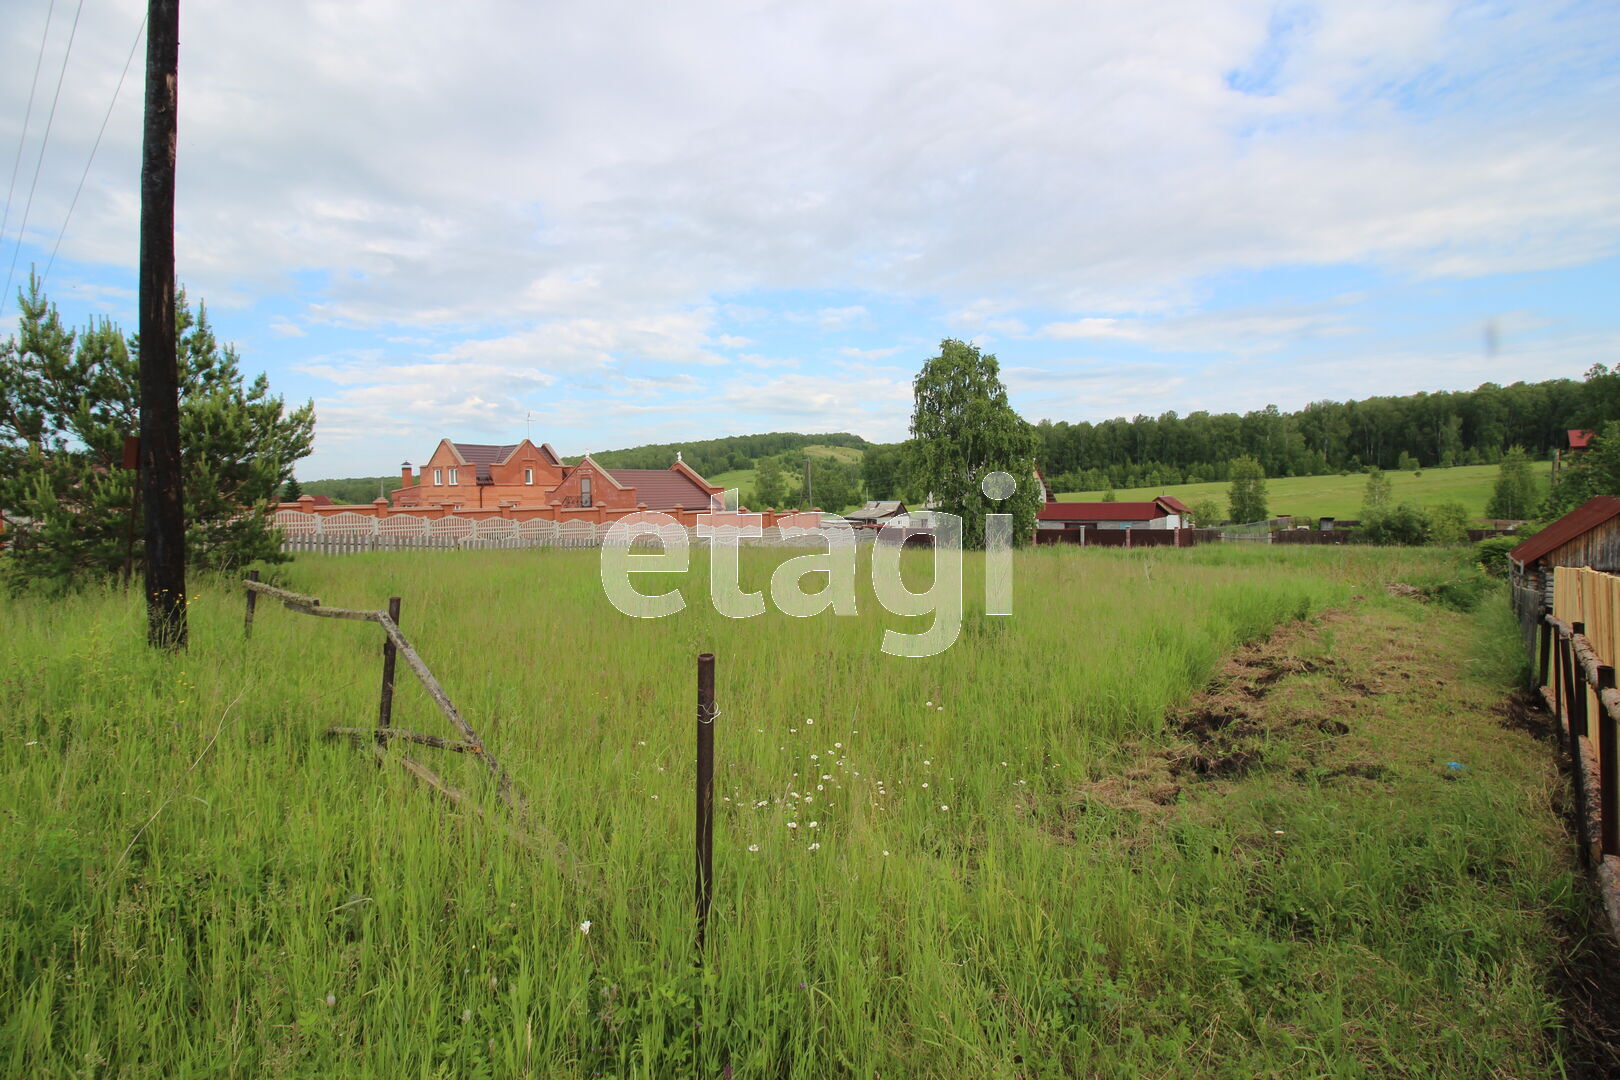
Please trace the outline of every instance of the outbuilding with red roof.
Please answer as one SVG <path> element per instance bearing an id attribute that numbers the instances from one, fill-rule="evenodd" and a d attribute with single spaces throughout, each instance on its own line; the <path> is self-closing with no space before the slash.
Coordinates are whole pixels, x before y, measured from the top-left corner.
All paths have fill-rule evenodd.
<path id="1" fill-rule="evenodd" d="M 1050 501 L 1042 504 L 1037 514 L 1037 529 L 1070 529 L 1085 528 L 1109 530 L 1143 528 L 1160 530 L 1181 528 L 1187 524 L 1190 508 L 1174 497 L 1162 496 L 1148 502 L 1072 502 Z"/>

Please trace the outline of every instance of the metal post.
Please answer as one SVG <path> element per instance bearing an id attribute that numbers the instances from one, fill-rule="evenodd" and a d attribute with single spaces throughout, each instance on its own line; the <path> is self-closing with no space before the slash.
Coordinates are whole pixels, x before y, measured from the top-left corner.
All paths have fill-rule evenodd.
<path id="1" fill-rule="evenodd" d="M 397 650 L 392 637 L 385 637 L 382 651 L 383 655 L 382 680 L 377 727 L 383 729 L 390 727 L 395 675 Z M 401 599 L 396 596 L 389 599 L 388 616 L 397 628 L 400 619 Z M 386 744 L 386 738 L 379 729 L 376 739 L 379 746 Z"/>
<path id="2" fill-rule="evenodd" d="M 246 591 L 246 604 L 244 626 L 244 638 L 250 638 L 251 636 L 256 605 L 257 592 L 249 587 Z M 260 578 L 260 571 L 251 569 L 248 573 L 248 580 L 257 583 Z"/>
<path id="3" fill-rule="evenodd" d="M 704 653 L 697 657 L 698 695 L 697 715 L 696 800 L 695 843 L 696 851 L 696 906 L 697 922 L 696 943 L 700 961 L 706 938 L 706 925 L 712 897 L 713 769 L 713 726 L 716 713 L 714 697 L 714 654 Z"/>
<path id="4" fill-rule="evenodd" d="M 1616 674 L 1614 666 L 1603 665 L 1598 668 L 1599 711 L 1598 718 L 1600 741 L 1599 747 L 1601 844 L 1603 856 L 1620 855 L 1620 755 L 1616 753 L 1617 725 L 1611 710 L 1602 702 L 1603 691 L 1616 689 Z"/>

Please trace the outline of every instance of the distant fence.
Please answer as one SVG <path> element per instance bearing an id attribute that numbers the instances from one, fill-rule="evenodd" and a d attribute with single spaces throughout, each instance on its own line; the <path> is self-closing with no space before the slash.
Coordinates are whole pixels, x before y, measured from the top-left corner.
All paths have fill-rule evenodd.
<path id="1" fill-rule="evenodd" d="M 1271 535 L 1271 542 L 1276 544 L 1341 545 L 1353 542 L 1354 534 L 1348 530 L 1292 529 L 1275 531 Z"/>
<path id="2" fill-rule="evenodd" d="M 1081 528 L 1077 529 L 1036 529 L 1034 536 L 1035 545 L 1071 544 L 1081 546 L 1117 548 L 1188 547 L 1197 542 L 1197 533 L 1215 530 L 1172 529 L 1102 529 Z"/>
<path id="3" fill-rule="evenodd" d="M 537 520 L 520 521 L 498 518 L 475 519 L 450 516 L 428 519 L 405 514 L 383 517 L 347 512 L 327 516 L 283 509 L 274 515 L 274 525 L 282 531 L 281 552 L 338 555 L 384 550 L 488 550 L 546 548 L 598 548 L 607 541 L 613 523 Z M 772 526 L 761 529 L 761 536 L 743 538 L 748 545 L 797 547 L 822 544 L 822 534 Z M 709 539 L 686 527 L 671 524 L 660 530 L 660 536 L 678 532 L 690 546 L 706 546 Z M 870 542 L 877 530 L 853 530 L 849 535 L 855 543 Z M 632 542 L 638 546 L 653 546 L 654 535 L 642 533 Z"/>

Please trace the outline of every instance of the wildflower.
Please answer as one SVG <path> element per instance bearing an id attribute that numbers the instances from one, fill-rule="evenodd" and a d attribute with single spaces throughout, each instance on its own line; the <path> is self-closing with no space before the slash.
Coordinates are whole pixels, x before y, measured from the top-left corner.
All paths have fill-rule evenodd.
<path id="1" fill-rule="evenodd" d="M 750 844 L 747 850 L 752 853 L 760 851 L 759 845 L 757 844 Z"/>
<path id="2" fill-rule="evenodd" d="M 936 711 L 944 711 L 944 706 L 938 706 Z"/>
<path id="3" fill-rule="evenodd" d="M 498 989 L 498 978 L 492 974 L 489 980 L 491 991 Z"/>
<path id="4" fill-rule="evenodd" d="M 1275 835 L 1284 835 L 1284 830 L 1278 829 L 1273 831 Z"/>
<path id="5" fill-rule="evenodd" d="M 923 762 L 924 766 L 931 766 L 931 760 L 925 759 Z"/>
<path id="6" fill-rule="evenodd" d="M 813 842 L 808 846 L 808 850 L 814 851 L 818 850 L 820 846 L 819 842 Z"/>
<path id="7" fill-rule="evenodd" d="M 813 725 L 814 720 L 808 717 L 804 722 L 808 725 Z"/>
<path id="8" fill-rule="evenodd" d="M 819 821 L 812 821 L 808 823 L 808 827 L 813 829 L 819 827 Z"/>
<path id="9" fill-rule="evenodd" d="M 588 935 L 593 924 L 591 920 L 585 920 L 579 924 L 579 928 L 582 934 Z"/>
<path id="10" fill-rule="evenodd" d="M 840 742 L 835 742 L 834 745 L 835 748 L 840 748 L 842 747 L 842 743 Z"/>
<path id="11" fill-rule="evenodd" d="M 461 1017 L 463 1023 L 470 1022 L 472 1016 L 472 1012 L 470 1008 L 467 1008 L 463 1010 Z"/>
<path id="12" fill-rule="evenodd" d="M 932 707 L 934 703 L 930 700 L 925 702 L 925 707 Z"/>
<path id="13" fill-rule="evenodd" d="M 927 782 L 923 782 L 921 786 L 921 787 L 925 789 L 929 787 L 929 785 Z"/>
<path id="14" fill-rule="evenodd" d="M 946 805 L 942 804 L 939 808 L 941 812 L 948 812 L 950 808 Z"/>
<path id="15" fill-rule="evenodd" d="M 332 994 L 328 994 L 325 999 L 325 1002 L 328 1007 L 333 1007 L 336 1003 L 336 997 Z"/>
<path id="16" fill-rule="evenodd" d="M 791 821 L 786 823 L 786 827 L 791 829 L 795 829 L 799 826 L 796 821 Z"/>

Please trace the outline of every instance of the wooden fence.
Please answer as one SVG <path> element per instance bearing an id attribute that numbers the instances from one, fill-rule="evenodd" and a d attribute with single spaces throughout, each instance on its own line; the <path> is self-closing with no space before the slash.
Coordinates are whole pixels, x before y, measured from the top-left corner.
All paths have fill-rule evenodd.
<path id="1" fill-rule="evenodd" d="M 432 519 L 396 514 L 383 518 L 355 513 L 318 515 L 284 509 L 275 515 L 274 524 L 282 532 L 281 552 L 342 555 L 384 550 L 500 550 L 542 548 L 598 548 L 609 542 L 612 523 L 558 522 L 543 520 L 474 519 L 451 516 Z M 762 528 L 760 536 L 741 538 L 746 545 L 796 547 L 820 545 L 826 536 L 833 542 L 871 542 L 877 531 L 868 529 L 811 531 L 773 526 Z M 710 540 L 695 529 L 669 524 L 659 531 L 668 539 L 684 538 L 691 547 L 705 547 Z M 637 546 L 655 546 L 657 539 L 645 532 L 632 541 Z"/>
<path id="2" fill-rule="evenodd" d="M 399 628 L 401 598 L 391 597 L 387 610 L 346 609 L 323 606 L 318 598 L 298 594 L 260 582 L 258 571 L 252 571 L 243 583 L 245 591 L 244 636 L 251 637 L 259 598 L 278 601 L 287 609 L 307 616 L 375 622 L 383 632 L 381 677 L 378 714 L 375 727 L 333 726 L 324 733 L 330 738 L 347 738 L 369 747 L 379 761 L 386 760 L 392 743 L 410 743 L 474 756 L 485 766 L 500 801 L 513 811 L 528 833 L 516 834 L 531 843 L 541 839 L 544 831 L 528 820 L 526 803 L 503 766 L 499 763 Z M 396 665 L 399 658 L 414 673 L 444 718 L 456 729 L 459 739 L 403 730 L 392 725 Z M 397 761 L 410 775 L 459 807 L 468 808 L 482 818 L 485 812 L 428 766 L 403 753 Z M 543 839 L 563 857 L 567 850 L 548 837 Z"/>
<path id="3" fill-rule="evenodd" d="M 1616 691 L 1615 646 L 1620 639 L 1620 578 L 1581 567 L 1557 567 L 1553 611 L 1541 608 L 1539 592 L 1515 590 L 1515 604 L 1520 610 L 1521 625 L 1534 623 L 1536 639 L 1534 659 L 1537 688 L 1557 721 L 1561 742 L 1571 761 L 1580 811 L 1577 815 L 1583 858 L 1596 862 L 1611 875 L 1620 872 L 1620 720 L 1620 691 Z M 1533 607 L 1540 619 L 1526 618 Z"/>

